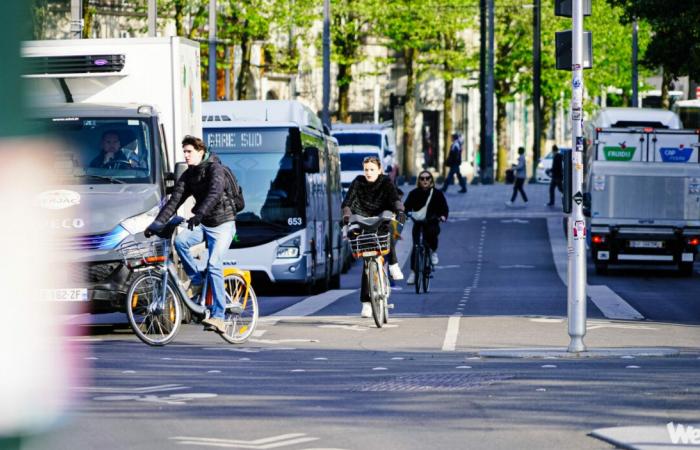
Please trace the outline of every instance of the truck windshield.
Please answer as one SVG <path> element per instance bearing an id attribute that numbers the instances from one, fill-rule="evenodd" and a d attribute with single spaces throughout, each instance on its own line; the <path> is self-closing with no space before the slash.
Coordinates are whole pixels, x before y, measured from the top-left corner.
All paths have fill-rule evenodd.
<path id="1" fill-rule="evenodd" d="M 252 245 L 251 239 L 258 241 L 278 236 L 305 226 L 305 177 L 302 167 L 301 153 L 296 151 L 288 128 L 220 128 L 204 130 L 204 140 L 210 150 L 216 153 L 225 165 L 230 167 L 236 176 L 244 194 L 246 208 L 237 214 L 236 221 L 239 228 L 237 234 L 241 245 Z M 247 231 L 256 228 L 255 234 Z"/>
<path id="2" fill-rule="evenodd" d="M 341 165 L 341 171 L 363 171 L 363 161 L 365 157 L 371 156 L 378 157 L 378 153 L 340 153 Z"/>
<path id="3" fill-rule="evenodd" d="M 332 135 L 338 140 L 339 146 L 372 146 L 381 148 L 381 135 L 377 133 L 336 133 Z"/>
<path id="4" fill-rule="evenodd" d="M 153 183 L 153 165 L 151 155 L 151 130 L 148 122 L 139 119 L 117 118 L 70 118 L 47 119 L 45 125 L 49 135 L 58 141 L 60 150 L 53 155 L 52 162 L 58 181 L 64 184 L 108 184 L 117 183 L 122 184 Z"/>

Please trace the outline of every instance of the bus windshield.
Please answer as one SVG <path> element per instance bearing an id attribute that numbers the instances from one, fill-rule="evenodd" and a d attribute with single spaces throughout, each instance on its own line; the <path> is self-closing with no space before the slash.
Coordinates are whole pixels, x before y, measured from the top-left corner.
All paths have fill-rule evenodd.
<path id="1" fill-rule="evenodd" d="M 363 171 L 363 164 L 364 158 L 371 156 L 378 158 L 378 153 L 340 153 L 341 165 L 341 170 L 346 171 Z"/>
<path id="2" fill-rule="evenodd" d="M 289 128 L 261 128 L 257 129 L 223 128 L 221 129 L 204 129 L 204 139 L 209 149 L 216 153 L 225 165 L 230 167 L 236 176 L 242 189 L 245 200 L 245 209 L 237 214 L 236 221 L 239 228 L 237 233 L 241 245 L 254 245 L 253 241 L 259 242 L 305 227 L 305 181 L 300 153 L 293 150 Z M 252 227 L 256 229 L 255 233 L 246 232 Z"/>
<path id="3" fill-rule="evenodd" d="M 339 146 L 372 146 L 380 148 L 382 147 L 381 138 L 381 134 L 377 133 L 334 133 L 333 135 L 337 140 Z"/>
<path id="4" fill-rule="evenodd" d="M 151 129 L 148 122 L 139 119 L 117 118 L 71 118 L 44 119 L 40 126 L 47 130 L 48 135 L 59 143 L 60 150 L 54 153 L 51 163 L 58 183 L 74 185 L 81 184 L 123 184 L 152 183 L 154 170 L 151 155 Z"/>

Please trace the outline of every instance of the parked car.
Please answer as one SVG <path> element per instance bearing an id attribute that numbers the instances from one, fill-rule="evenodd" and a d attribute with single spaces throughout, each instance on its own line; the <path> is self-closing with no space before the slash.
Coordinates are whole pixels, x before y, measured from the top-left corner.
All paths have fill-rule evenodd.
<path id="1" fill-rule="evenodd" d="M 553 157 L 553 153 L 550 151 L 547 155 L 540 159 L 536 167 L 536 179 L 538 183 L 550 183 L 551 179 L 550 175 L 550 171 L 552 167 Z M 559 147 L 560 153 L 563 154 L 571 149 L 567 147 Z"/>

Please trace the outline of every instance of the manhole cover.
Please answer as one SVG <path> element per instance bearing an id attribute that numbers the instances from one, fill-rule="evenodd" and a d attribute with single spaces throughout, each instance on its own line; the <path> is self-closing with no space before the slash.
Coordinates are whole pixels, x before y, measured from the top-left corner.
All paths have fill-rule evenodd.
<path id="1" fill-rule="evenodd" d="M 407 391 L 422 392 L 457 391 L 474 389 L 490 385 L 500 381 L 513 378 L 513 375 L 481 373 L 477 374 L 473 373 L 459 373 L 457 374 L 427 374 L 398 376 L 373 382 L 365 383 L 352 390 L 354 391 L 369 392 L 389 391 L 392 392 Z"/>

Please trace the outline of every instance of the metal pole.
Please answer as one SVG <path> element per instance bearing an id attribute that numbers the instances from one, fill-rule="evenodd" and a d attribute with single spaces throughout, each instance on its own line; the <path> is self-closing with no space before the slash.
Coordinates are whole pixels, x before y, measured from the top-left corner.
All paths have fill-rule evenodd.
<path id="1" fill-rule="evenodd" d="M 156 27 L 157 11 L 157 7 L 156 0 L 148 0 L 148 37 L 156 37 Z"/>
<path id="2" fill-rule="evenodd" d="M 379 119 L 380 97 L 380 88 L 379 84 L 375 81 L 374 92 L 374 109 L 373 120 L 375 124 L 379 124 Z"/>
<path id="3" fill-rule="evenodd" d="M 586 255 L 585 251 L 586 235 L 586 229 L 583 211 L 582 187 L 583 183 L 583 92 L 584 88 L 583 67 L 583 0 L 573 0 L 572 9 L 573 28 L 572 33 L 572 99 L 571 103 L 572 131 L 572 146 L 574 150 L 572 156 L 572 212 L 569 218 L 569 257 L 567 310 L 568 320 L 568 333 L 571 339 L 568 351 L 574 353 L 582 352 L 586 350 L 583 338 L 586 333 Z"/>
<path id="4" fill-rule="evenodd" d="M 209 101 L 213 101 L 217 100 L 216 95 L 217 88 L 216 83 L 217 78 L 216 67 L 216 24 L 217 20 L 216 7 L 216 0 L 209 0 L 209 59 L 208 57 L 209 65 L 208 77 L 209 79 L 209 95 L 208 97 Z"/>
<path id="5" fill-rule="evenodd" d="M 639 100 L 638 87 L 638 23 L 636 19 L 633 22 L 632 47 L 632 101 L 631 103 L 633 107 L 639 107 L 638 100 Z"/>
<path id="6" fill-rule="evenodd" d="M 541 0 L 535 0 L 533 10 L 533 130 L 534 134 L 533 143 L 532 175 L 531 182 L 536 182 L 536 166 L 539 160 L 541 152 L 541 144 L 540 140 L 541 134 L 541 35 Z"/>
<path id="7" fill-rule="evenodd" d="M 323 34 L 322 38 L 323 52 L 323 61 L 322 112 L 322 122 L 330 128 L 331 127 L 329 110 L 330 98 L 330 17 L 330 0 L 324 0 L 323 9 Z"/>
<path id="8" fill-rule="evenodd" d="M 84 24 L 82 16 L 82 0 L 71 0 L 71 13 L 70 32 L 71 38 L 76 39 L 81 39 L 82 37 L 83 28 Z"/>
<path id="9" fill-rule="evenodd" d="M 488 30 L 488 44 L 487 71 L 485 107 L 486 112 L 485 125 L 485 145 L 486 153 L 485 170 L 482 179 L 482 184 L 492 184 L 494 180 L 493 168 L 494 156 L 494 57 L 495 42 L 494 27 L 494 0 L 487 0 Z"/>
<path id="10" fill-rule="evenodd" d="M 479 180 L 483 179 L 486 168 L 486 77 L 487 30 L 486 21 L 486 0 L 480 0 L 480 56 L 479 79 L 480 108 L 479 111 L 480 127 L 479 164 Z"/>

